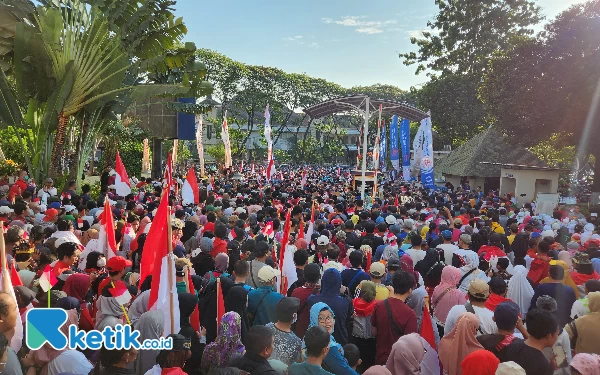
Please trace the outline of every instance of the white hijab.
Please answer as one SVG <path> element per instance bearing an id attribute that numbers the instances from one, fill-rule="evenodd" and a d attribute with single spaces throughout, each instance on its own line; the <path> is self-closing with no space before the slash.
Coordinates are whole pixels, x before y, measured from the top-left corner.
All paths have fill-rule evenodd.
<path id="1" fill-rule="evenodd" d="M 510 299 L 519 305 L 522 316 L 525 316 L 529 308 L 534 291 L 527 278 L 527 270 L 523 265 L 514 266 L 514 273 L 508 283 L 508 288 L 506 298 Z"/>
<path id="2" fill-rule="evenodd" d="M 93 369 L 93 365 L 89 361 L 84 354 L 76 350 L 67 350 L 51 361 L 48 365 L 48 375 L 55 375 L 63 373 L 80 374 L 88 374 Z"/>

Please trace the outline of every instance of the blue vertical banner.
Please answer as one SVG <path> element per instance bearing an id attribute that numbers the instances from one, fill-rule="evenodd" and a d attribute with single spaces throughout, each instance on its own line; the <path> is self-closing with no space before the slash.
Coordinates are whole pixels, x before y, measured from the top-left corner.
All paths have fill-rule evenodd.
<path id="1" fill-rule="evenodd" d="M 400 140 L 402 156 L 402 166 L 403 178 L 406 182 L 410 180 L 410 162 L 411 158 L 410 151 L 410 121 L 407 119 L 403 119 L 400 125 Z"/>
<path id="2" fill-rule="evenodd" d="M 380 142 L 379 168 L 381 172 L 386 172 L 386 161 L 387 151 L 386 149 L 387 145 L 387 139 L 386 126 L 384 121 L 382 121 L 381 137 Z"/>
<path id="3" fill-rule="evenodd" d="M 392 117 L 392 121 L 390 125 L 390 160 L 393 167 L 396 171 L 400 171 L 399 156 L 399 152 L 398 145 L 399 147 L 398 128 L 398 117 L 399 116 L 395 115 Z"/>
<path id="4" fill-rule="evenodd" d="M 432 128 L 430 115 L 421 122 L 421 126 L 423 130 L 423 142 L 421 164 L 421 179 L 423 187 L 430 189 L 435 188 L 434 173 L 433 145 L 432 138 Z"/>

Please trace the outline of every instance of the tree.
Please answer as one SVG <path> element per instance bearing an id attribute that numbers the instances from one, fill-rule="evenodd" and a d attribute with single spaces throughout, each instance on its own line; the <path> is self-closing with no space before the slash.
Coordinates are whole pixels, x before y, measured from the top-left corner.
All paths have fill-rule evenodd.
<path id="1" fill-rule="evenodd" d="M 600 32 L 600 25 L 597 21 L 600 16 L 600 0 L 594 0 L 586 3 L 575 5 L 558 15 L 538 38 L 523 40 L 511 50 L 497 54 L 490 64 L 479 92 L 493 121 L 517 142 L 530 146 L 558 134 L 554 139 L 560 141 L 559 146 L 576 145 L 579 154 L 591 153 L 596 160 L 600 160 L 600 143 L 592 141 L 592 137 L 600 131 L 600 117 L 597 100 L 600 96 L 600 44 L 595 36 Z M 600 192 L 600 178 L 594 178 L 593 192 Z M 600 163 L 595 162 L 595 176 L 600 176 Z"/>
<path id="2" fill-rule="evenodd" d="M 479 74 L 486 68 L 488 60 L 495 51 L 508 49 L 513 38 L 533 34 L 533 30 L 530 26 L 537 24 L 542 20 L 539 7 L 531 0 L 488 0 L 482 1 L 434 0 L 440 11 L 434 21 L 428 21 L 427 25 L 430 30 L 422 32 L 422 38 L 411 37 L 411 44 L 418 46 L 418 52 L 411 52 L 400 54 L 406 65 L 418 64 L 416 75 L 427 69 L 443 74 L 441 75 L 471 73 Z"/>

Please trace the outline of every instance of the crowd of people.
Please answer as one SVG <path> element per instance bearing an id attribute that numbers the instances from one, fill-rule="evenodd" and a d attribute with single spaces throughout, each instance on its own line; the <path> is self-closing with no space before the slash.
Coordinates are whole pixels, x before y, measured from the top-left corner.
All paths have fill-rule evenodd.
<path id="1" fill-rule="evenodd" d="M 15 291 L 0 291 L 0 371 L 4 374 L 247 374 L 426 375 L 549 374 L 600 375 L 600 239 L 597 215 L 558 205 L 551 214 L 537 214 L 534 202 L 518 207 L 514 198 L 465 186 L 426 190 L 416 184 L 383 180 L 362 199 L 348 172 L 333 168 L 289 166 L 279 171 L 277 182 L 269 182 L 245 169 L 241 180 L 228 170 L 199 182 L 199 204 L 182 205 L 180 182 L 165 190 L 162 178 L 134 181 L 135 193 L 122 197 L 116 194 L 115 172 L 109 168 L 101 178 L 100 194 L 92 197 L 90 185 L 79 186 L 73 181 L 58 189 L 51 178 L 37 187 L 22 170 L 15 184 L 0 186 L 0 220 L 3 224 L 6 255 Z M 24 340 L 14 346 L 18 323 L 26 327 L 27 310 L 52 307 L 66 309 L 68 319 L 61 329 L 67 337 L 71 323 L 86 331 L 130 323 L 140 334 L 140 340 L 161 338 L 167 325 L 162 311 L 148 308 L 152 290 L 152 274 L 141 280 L 140 268 L 156 211 L 162 196 L 174 207 L 171 223 L 180 331 L 169 335 L 174 342 L 170 350 L 58 350 L 47 344 L 36 350 L 27 349 Z M 100 220 L 107 199 L 111 205 L 117 249 L 115 257 L 103 252 Z M 296 273 L 292 283 L 285 283 L 279 261 L 290 248 Z M 123 307 L 108 289 L 124 284 L 133 298 Z M 48 268 L 57 281 L 48 293 L 43 291 L 40 282 Z M 218 316 L 219 292 L 224 296 L 224 315 Z"/>

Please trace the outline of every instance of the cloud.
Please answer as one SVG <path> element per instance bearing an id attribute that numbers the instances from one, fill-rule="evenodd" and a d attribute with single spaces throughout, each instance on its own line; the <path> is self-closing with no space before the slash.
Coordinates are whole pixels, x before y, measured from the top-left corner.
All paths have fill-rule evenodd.
<path id="1" fill-rule="evenodd" d="M 284 41 L 298 41 L 302 39 L 304 37 L 301 35 L 296 36 L 283 38 Z"/>
<path id="2" fill-rule="evenodd" d="M 336 20 L 329 18 L 322 18 L 322 21 L 327 24 L 334 24 L 342 26 L 347 27 L 353 28 L 356 32 L 366 34 L 378 34 L 382 33 L 387 30 L 384 27 L 398 23 L 396 20 L 368 21 L 366 16 L 345 16 L 340 19 Z"/>
<path id="3" fill-rule="evenodd" d="M 413 30 L 407 31 L 409 37 L 413 38 L 422 38 L 423 36 L 423 32 L 428 32 L 434 35 L 435 35 L 439 34 L 439 30 L 431 29 L 416 29 L 418 30 Z"/>

